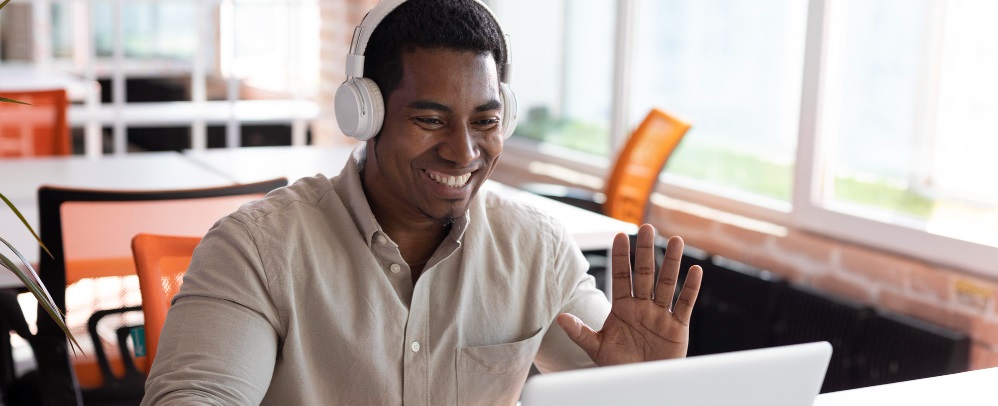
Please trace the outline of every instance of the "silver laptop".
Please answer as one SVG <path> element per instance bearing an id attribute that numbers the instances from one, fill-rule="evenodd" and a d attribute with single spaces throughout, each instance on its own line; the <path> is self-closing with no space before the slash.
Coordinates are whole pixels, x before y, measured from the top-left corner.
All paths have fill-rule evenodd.
<path id="1" fill-rule="evenodd" d="M 826 342 L 811 343 L 642 363 L 537 375 L 527 381 L 521 397 L 522 406 L 544 406 L 561 405 L 584 406 L 636 405 L 705 406 L 755 405 L 766 406 L 811 406 L 820 389 L 832 352 L 832 346 Z"/>

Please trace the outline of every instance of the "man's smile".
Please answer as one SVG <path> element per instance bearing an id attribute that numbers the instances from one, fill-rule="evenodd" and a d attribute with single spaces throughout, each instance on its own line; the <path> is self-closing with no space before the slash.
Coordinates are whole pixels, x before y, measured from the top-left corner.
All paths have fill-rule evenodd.
<path id="1" fill-rule="evenodd" d="M 474 172 L 466 173 L 462 175 L 450 175 L 440 172 L 424 169 L 423 172 L 427 174 L 429 178 L 438 183 L 451 188 L 461 188 L 466 185 Z"/>

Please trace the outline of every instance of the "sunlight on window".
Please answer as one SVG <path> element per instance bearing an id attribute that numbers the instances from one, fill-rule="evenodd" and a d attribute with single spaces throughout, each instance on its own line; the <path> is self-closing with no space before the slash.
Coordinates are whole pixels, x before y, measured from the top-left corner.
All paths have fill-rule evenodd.
<path id="1" fill-rule="evenodd" d="M 998 188 L 990 178 L 998 173 L 998 160 L 994 157 L 998 148 L 998 55 L 998 25 L 994 24 L 998 14 L 998 1 L 962 0 L 950 3 L 946 15 L 941 62 L 941 72 L 937 119 L 934 132 L 941 140 L 934 143 L 929 187 L 938 188 L 939 193 L 989 203 L 998 203 Z"/>
<path id="2" fill-rule="evenodd" d="M 123 4 L 121 9 L 124 54 L 126 57 L 149 58 L 168 58 L 190 60 L 196 48 L 196 4 L 192 1 L 177 1 L 173 2 L 130 2 Z M 114 44 L 114 3 L 109 1 L 94 1 L 91 23 L 94 31 L 97 56 L 112 56 Z"/>
<path id="3" fill-rule="evenodd" d="M 998 148 L 998 115 L 998 77 L 998 28 L 992 23 L 998 16 L 998 4 L 992 1 L 846 0 L 832 3 L 831 30 L 821 116 L 826 193 L 822 201 L 842 211 L 978 243 L 998 246 L 998 190 L 989 179 L 998 169 L 994 153 Z"/>
<path id="4" fill-rule="evenodd" d="M 313 0 L 291 0 L 264 2 L 236 0 L 223 2 L 219 29 L 222 33 L 222 46 L 223 62 L 221 69 L 224 76 L 234 75 L 245 80 L 246 84 L 257 91 L 258 98 L 286 98 L 298 92 L 305 96 L 313 96 L 317 93 L 319 78 L 318 62 L 319 48 L 319 34 L 318 3 Z"/>
<path id="5" fill-rule="evenodd" d="M 519 108 L 519 123 L 516 131 L 517 135 L 607 157 L 610 148 L 609 131 L 612 98 L 613 54 L 615 2 L 611 0 L 532 1 L 528 0 L 503 0 L 499 8 L 504 29 L 511 36 L 514 71 L 512 87 L 517 97 Z"/>
<path id="6" fill-rule="evenodd" d="M 790 197 L 798 120 L 807 1 L 779 0 L 745 2 L 733 0 L 685 1 L 681 0 L 644 0 L 637 3 L 630 121 L 636 125 L 652 107 L 658 107 L 691 121 L 693 126 L 666 167 L 666 172 L 787 201 Z"/>

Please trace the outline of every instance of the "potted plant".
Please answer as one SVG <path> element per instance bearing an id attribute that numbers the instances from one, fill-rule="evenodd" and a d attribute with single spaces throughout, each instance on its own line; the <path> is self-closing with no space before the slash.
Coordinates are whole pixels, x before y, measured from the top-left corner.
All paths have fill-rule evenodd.
<path id="1" fill-rule="evenodd" d="M 65 316 L 55 303 L 45 286 L 40 280 L 37 273 L 26 258 L 11 244 L 0 235 L 0 242 L 10 250 L 18 259 L 25 269 L 20 267 L 7 256 L 0 252 L 0 266 L 14 273 L 37 300 L 41 306 L 62 330 L 75 346 L 75 348 L 81 348 L 65 322 Z M 43 244 L 38 236 L 12 202 L 0 192 L 0 199 L 12 210 L 38 242 L 47 255 L 51 255 L 47 247 Z"/>

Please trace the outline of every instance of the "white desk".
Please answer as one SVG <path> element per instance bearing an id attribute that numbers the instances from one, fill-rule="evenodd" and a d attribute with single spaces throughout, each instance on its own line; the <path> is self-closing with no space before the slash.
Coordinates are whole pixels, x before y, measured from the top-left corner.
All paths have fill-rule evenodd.
<path id="1" fill-rule="evenodd" d="M 248 183 L 285 176 L 290 184 L 301 178 L 313 176 L 320 173 L 330 178 L 339 174 L 349 159 L 353 148 L 348 146 L 320 147 L 303 146 L 297 147 L 260 147 L 227 149 L 189 150 L 184 151 L 183 155 L 192 161 L 229 179 L 234 182 Z"/>
<path id="2" fill-rule="evenodd" d="M 822 394 L 815 399 L 814 406 L 873 406 L 888 405 L 921 406 L 956 405 L 965 406 L 998 404 L 998 367 L 980 370 L 896 383 Z"/>
<path id="3" fill-rule="evenodd" d="M 0 90 L 11 91 L 65 89 L 69 100 L 83 102 L 90 94 L 99 94 L 100 88 L 98 82 L 88 81 L 66 73 L 53 70 L 43 70 L 30 65 L 8 64 L 0 64 Z"/>
<path id="4" fill-rule="evenodd" d="M 79 156 L 8 159 L 0 160 L 0 192 L 13 202 L 37 232 L 38 226 L 37 189 L 43 185 L 98 189 L 156 190 L 223 186 L 235 183 L 230 179 L 205 168 L 174 152 L 133 154 L 92 159 Z M 0 210 L 0 226 L 5 238 L 21 251 L 30 262 L 37 263 L 39 256 L 38 245 L 13 213 L 4 205 Z M 11 273 L 4 270 L 0 274 L 0 287 L 20 285 L 20 281 Z"/>
<path id="5" fill-rule="evenodd" d="M 268 147 L 229 149 L 213 149 L 201 151 L 184 150 L 184 156 L 230 178 L 234 182 L 246 183 L 284 176 L 292 183 L 300 178 L 321 173 L 329 178 L 338 175 L 350 157 L 353 147 Z M 507 186 L 489 180 L 483 187 L 515 200 L 530 204 L 558 219 L 567 227 L 582 250 L 610 249 L 614 235 L 619 232 L 636 233 L 637 227 L 633 225 Z"/>
<path id="6" fill-rule="evenodd" d="M 224 124 L 233 118 L 243 124 L 274 124 L 287 123 L 297 120 L 313 120 L 319 116 L 319 105 L 308 100 L 241 100 L 234 103 L 226 101 L 209 101 L 202 103 L 195 103 L 187 101 L 177 102 L 156 102 L 128 103 L 121 107 L 120 113 L 113 105 L 105 104 L 94 110 L 90 110 L 85 106 L 70 106 L 68 120 L 70 127 L 81 127 L 90 122 L 97 122 L 103 125 L 110 125 L 120 121 L 131 127 L 179 126 L 186 127 L 196 120 L 201 120 L 210 125 Z"/>

